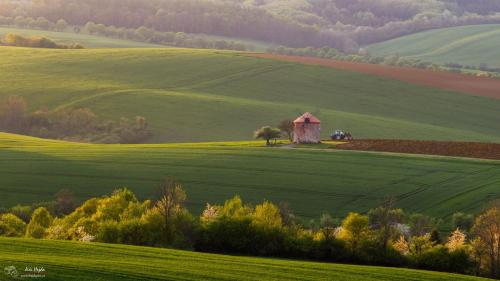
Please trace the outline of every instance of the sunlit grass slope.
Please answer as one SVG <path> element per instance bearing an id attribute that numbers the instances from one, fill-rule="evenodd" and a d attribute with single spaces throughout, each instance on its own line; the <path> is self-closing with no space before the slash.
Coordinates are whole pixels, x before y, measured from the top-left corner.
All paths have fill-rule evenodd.
<path id="1" fill-rule="evenodd" d="M 432 30 L 401 37 L 391 40 L 375 44 L 368 46 L 368 51 L 372 54 L 378 56 L 384 56 L 398 54 L 404 57 L 418 58 L 424 61 L 439 63 L 459 63 L 465 65 L 470 65 L 477 66 L 482 63 L 496 67 L 500 67 L 500 25 L 498 24 L 491 24 L 487 25 L 483 25 L 463 26 Z"/>
<path id="2" fill-rule="evenodd" d="M 25 267 L 44 267 L 45 272 L 43 280 L 79 280 L 113 280 L 117 281 L 126 280 L 336 280 L 340 281 L 411 280 L 427 281 L 442 280 L 487 280 L 470 276 L 404 269 L 347 265 L 261 258 L 242 257 L 208 254 L 183 251 L 120 245 L 93 243 L 81 243 L 65 241 L 36 240 L 0 238 L 0 267 L 15 266 L 22 274 Z"/>
<path id="3" fill-rule="evenodd" d="M 27 97 L 32 109 L 47 107 L 51 109 L 74 106 L 89 107 L 104 118 L 132 117 L 139 115 L 147 117 L 155 134 L 151 142 L 175 142 L 245 140 L 251 138 L 253 130 L 264 125 L 273 125 L 286 118 L 293 118 L 305 111 L 312 111 L 322 120 L 323 136 L 327 137 L 336 127 L 351 131 L 355 137 L 500 141 L 500 100 L 455 93 L 361 74 L 320 67 L 249 57 L 233 52 L 185 49 L 110 49 L 54 50 L 0 47 L 0 99 L 14 94 Z"/>
<path id="4" fill-rule="evenodd" d="M 165 46 L 154 44 L 118 39 L 109 38 L 85 34 L 80 34 L 69 32 L 57 32 L 40 30 L 24 29 L 9 27 L 0 27 L 0 37 L 8 33 L 13 33 L 24 36 L 41 36 L 49 38 L 60 44 L 67 44 L 80 43 L 86 48 L 160 48 Z"/>
<path id="5" fill-rule="evenodd" d="M 305 218 L 317 218 L 322 212 L 329 212 L 338 217 L 343 217 L 349 211 L 364 212 L 379 205 L 383 199 L 390 195 L 398 197 L 398 206 L 408 211 L 421 212 L 446 219 L 456 211 L 473 212 L 481 210 L 488 202 L 500 196 L 500 162 L 439 157 L 354 152 L 323 149 L 265 148 L 261 142 L 135 145 L 93 145 L 51 141 L 6 134 L 0 134 L 0 206 L 8 207 L 20 203 L 29 203 L 50 200 L 59 189 L 66 188 L 73 191 L 79 200 L 110 193 L 114 188 L 129 187 L 142 199 L 153 197 L 160 182 L 167 176 L 174 176 L 185 186 L 188 196 L 188 206 L 197 216 L 207 203 L 219 203 L 238 194 L 247 202 L 258 203 L 266 199 L 275 202 L 287 202 L 298 215 Z"/>

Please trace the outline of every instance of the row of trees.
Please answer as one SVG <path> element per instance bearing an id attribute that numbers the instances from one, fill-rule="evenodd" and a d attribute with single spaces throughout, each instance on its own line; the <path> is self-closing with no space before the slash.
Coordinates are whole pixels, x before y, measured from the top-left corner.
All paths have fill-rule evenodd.
<path id="1" fill-rule="evenodd" d="M 12 96 L 0 102 L 0 131 L 29 135 L 37 137 L 75 141 L 101 143 L 139 143 L 144 141 L 151 137 L 151 132 L 148 127 L 148 122 L 144 117 L 138 116 L 133 121 L 123 117 L 118 122 L 110 121 L 100 121 L 96 115 L 88 108 L 67 108 L 50 111 L 46 109 L 41 109 L 34 112 L 28 112 L 27 108 L 27 104 L 24 98 L 16 96 Z"/>
<path id="2" fill-rule="evenodd" d="M 500 68 L 489 67 L 485 64 L 481 64 L 477 66 L 462 65 L 457 63 L 447 63 L 443 65 L 440 65 L 416 59 L 401 57 L 398 54 L 385 57 L 378 57 L 370 55 L 365 49 L 361 49 L 357 54 L 345 54 L 334 48 L 328 47 L 327 46 L 320 48 L 309 47 L 303 48 L 290 48 L 281 46 L 267 48 L 268 53 L 283 55 L 314 57 L 333 59 L 343 61 L 357 62 L 395 66 L 408 67 L 423 69 L 427 69 L 435 71 L 448 71 L 458 73 L 467 74 L 485 77 L 500 77 Z"/>
<path id="3" fill-rule="evenodd" d="M 161 186 L 158 199 L 141 201 L 128 189 L 118 189 L 109 196 L 89 199 L 75 209 L 71 195 L 66 192 L 59 192 L 57 201 L 32 207 L 17 206 L 0 214 L 0 235 L 4 236 L 103 242 L 178 248 L 210 252 L 307 259 L 351 263 L 406 267 L 480 275 L 498 278 L 500 266 L 500 206 L 494 205 L 476 217 L 460 213 L 453 215 L 454 231 L 442 239 L 442 232 L 437 231 L 440 221 L 421 214 L 407 214 L 403 210 L 394 208 L 394 200 L 387 198 L 380 207 L 371 210 L 366 214 L 350 213 L 341 221 L 325 213 L 318 220 L 303 224 L 286 203 L 276 204 L 266 201 L 255 206 L 243 202 L 238 195 L 221 205 L 208 205 L 199 217 L 194 217 L 185 207 L 186 193 L 180 184 L 169 177 Z"/>
<path id="4" fill-rule="evenodd" d="M 69 45 L 59 44 L 56 43 L 50 39 L 45 37 L 36 36 L 28 37 L 23 37 L 23 36 L 11 33 L 7 33 L 2 40 L 0 38 L 0 45 L 14 46 L 19 47 L 47 48 L 64 49 L 83 49 L 83 46 L 77 43 Z"/>
<path id="5" fill-rule="evenodd" d="M 136 28 L 130 28 L 110 26 L 102 24 L 97 24 L 91 21 L 81 26 L 70 26 L 65 20 L 60 19 L 55 22 L 50 21 L 43 17 L 35 19 L 21 16 L 13 17 L 4 17 L 0 16 L 0 25 L 10 25 L 22 28 L 27 28 L 57 31 L 71 31 L 77 33 L 83 32 L 83 33 L 96 35 L 120 39 L 124 39 L 173 46 L 193 48 L 202 48 L 219 49 L 238 50 L 242 51 L 247 50 L 253 50 L 255 46 L 231 40 L 212 39 L 202 35 L 187 34 L 183 32 L 162 32 L 143 26 Z"/>

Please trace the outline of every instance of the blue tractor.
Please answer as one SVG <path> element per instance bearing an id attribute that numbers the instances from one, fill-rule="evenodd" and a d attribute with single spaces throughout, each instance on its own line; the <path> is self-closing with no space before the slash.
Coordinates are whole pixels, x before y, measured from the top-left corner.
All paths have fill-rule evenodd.
<path id="1" fill-rule="evenodd" d="M 352 135 L 348 132 L 345 132 L 341 130 L 335 130 L 333 134 L 331 134 L 331 139 L 334 140 L 351 140 L 353 139 Z"/>

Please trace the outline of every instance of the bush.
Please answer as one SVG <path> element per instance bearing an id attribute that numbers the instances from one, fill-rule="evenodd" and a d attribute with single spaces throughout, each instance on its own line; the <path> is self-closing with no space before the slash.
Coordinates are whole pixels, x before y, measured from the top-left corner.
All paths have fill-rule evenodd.
<path id="1" fill-rule="evenodd" d="M 37 137 L 99 143 L 137 143 L 145 141 L 152 136 L 147 119 L 138 115 L 132 120 L 122 117 L 119 122 L 107 121 L 102 122 L 98 121 L 98 117 L 88 108 L 70 108 L 53 111 L 39 110 L 29 114 L 26 109 L 27 105 L 25 99 L 20 97 L 11 96 L 6 100 L 0 103 L 0 129 L 8 132 L 26 134 Z M 72 209 L 70 205 L 65 212 Z"/>
<path id="2" fill-rule="evenodd" d="M 26 232 L 26 237 L 31 238 L 43 238 L 45 235 L 45 231 L 51 224 L 53 219 L 48 210 L 44 207 L 40 207 L 34 211 L 31 219 L 27 227 Z"/>
<path id="3" fill-rule="evenodd" d="M 146 231 L 146 227 L 144 223 L 139 219 L 135 218 L 131 219 L 122 221 L 118 224 L 119 238 L 118 242 L 122 244 L 139 245 L 147 245 L 148 237 L 147 238 L 148 233 Z"/>
<path id="4" fill-rule="evenodd" d="M 96 239 L 96 241 L 107 243 L 119 243 L 120 239 L 120 232 L 119 223 L 115 221 L 106 221 L 101 223 L 97 232 Z"/>
<path id="5" fill-rule="evenodd" d="M 414 258 L 414 264 L 416 268 L 429 270 L 442 271 L 452 272 L 459 273 L 467 273 L 473 271 L 474 267 L 474 263 L 469 256 L 465 249 L 462 249 L 451 252 L 445 247 L 441 245 L 438 245 L 429 250 L 425 252 L 421 255 Z"/>
<path id="6" fill-rule="evenodd" d="M 5 214 L 0 215 L 0 236 L 15 237 L 21 237 L 25 234 L 26 224 L 21 219 L 13 214 L 9 213 Z"/>
<path id="7" fill-rule="evenodd" d="M 69 49 L 75 47 L 80 48 L 84 48 L 80 44 L 64 45 L 58 44 L 50 39 L 45 37 L 35 36 L 27 38 L 20 35 L 9 33 L 4 37 L 3 42 L 4 44 L 10 46 L 22 47 L 43 48 L 65 49 Z M 48 28 L 43 28 L 46 29 Z"/>

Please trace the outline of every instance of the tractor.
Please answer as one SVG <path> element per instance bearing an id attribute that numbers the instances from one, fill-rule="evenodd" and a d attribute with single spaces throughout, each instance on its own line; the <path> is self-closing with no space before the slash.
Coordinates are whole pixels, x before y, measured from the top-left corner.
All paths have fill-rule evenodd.
<path id="1" fill-rule="evenodd" d="M 348 132 L 345 132 L 341 130 L 335 130 L 333 134 L 331 134 L 331 139 L 334 140 L 353 140 L 353 139 L 352 135 Z"/>

